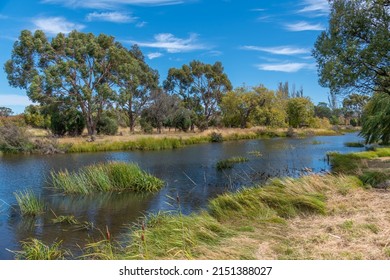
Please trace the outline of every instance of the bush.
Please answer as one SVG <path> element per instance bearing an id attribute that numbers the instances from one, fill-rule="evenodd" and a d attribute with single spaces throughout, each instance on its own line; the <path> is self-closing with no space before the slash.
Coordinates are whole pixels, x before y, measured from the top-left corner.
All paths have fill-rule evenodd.
<path id="1" fill-rule="evenodd" d="M 145 133 L 149 133 L 149 134 L 153 133 L 153 128 L 152 124 L 143 118 L 141 118 L 140 121 L 141 128 Z"/>
<path id="2" fill-rule="evenodd" d="M 187 109 L 179 109 L 175 114 L 173 118 L 173 122 L 172 123 L 174 127 L 183 131 L 187 132 L 189 129 L 192 123 L 191 120 L 191 111 Z"/>
<path id="3" fill-rule="evenodd" d="M 28 135 L 24 128 L 19 127 L 11 123 L 6 123 L 0 127 L 0 150 L 6 152 L 28 152 L 32 150 L 33 146 L 29 139 Z"/>
<path id="4" fill-rule="evenodd" d="M 76 136 L 81 135 L 83 130 L 85 126 L 85 121 L 82 113 L 77 110 L 73 108 L 68 108 L 60 106 L 52 110 L 51 117 L 51 124 L 50 128 L 53 134 L 60 136 L 67 134 L 71 136 Z"/>
<path id="5" fill-rule="evenodd" d="M 114 119 L 107 116 L 108 115 L 103 115 L 99 121 L 98 121 L 96 129 L 98 134 L 109 135 L 114 135 L 117 133 L 118 129 L 118 122 Z"/>
<path id="6" fill-rule="evenodd" d="M 223 142 L 223 137 L 221 133 L 213 132 L 210 135 L 210 141 L 214 143 Z"/>

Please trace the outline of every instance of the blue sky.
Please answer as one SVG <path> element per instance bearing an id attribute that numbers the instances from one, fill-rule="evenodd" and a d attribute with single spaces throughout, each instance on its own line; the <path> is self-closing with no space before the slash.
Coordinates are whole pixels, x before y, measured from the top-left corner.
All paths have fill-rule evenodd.
<path id="1" fill-rule="evenodd" d="M 36 30 L 40 28 L 50 37 L 60 32 L 67 33 L 75 29 L 83 32 L 102 33 L 111 35 L 127 47 L 136 44 L 140 46 L 150 66 L 158 70 L 160 74 L 160 83 L 165 79 L 169 68 L 180 67 L 194 59 L 209 63 L 221 61 L 234 87 L 243 85 L 252 86 L 262 84 L 271 89 L 276 89 L 278 82 L 287 80 L 291 84 L 295 83 L 297 90 L 302 86 L 305 95 L 310 97 L 314 102 L 327 101 L 328 90 L 319 86 L 315 62 L 311 55 L 311 50 L 318 35 L 327 25 L 329 9 L 327 0 L 299 0 L 295 1 L 285 0 L 274 1 L 256 0 L 68 0 L 0 0 L 0 63 L 3 67 L 6 60 L 10 58 L 13 44 L 23 29 Z M 12 108 L 16 113 L 20 113 L 29 102 L 24 90 L 9 87 L 4 70 L 0 75 L 0 105 Z"/>

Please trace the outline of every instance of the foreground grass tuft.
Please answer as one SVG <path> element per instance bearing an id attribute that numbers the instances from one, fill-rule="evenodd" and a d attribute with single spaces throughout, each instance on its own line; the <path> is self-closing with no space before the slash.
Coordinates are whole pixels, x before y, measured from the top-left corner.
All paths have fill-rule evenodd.
<path id="1" fill-rule="evenodd" d="M 15 192 L 14 194 L 20 209 L 22 215 L 26 215 L 35 216 L 44 213 L 44 204 L 42 200 L 38 197 L 36 196 L 32 190 L 27 190 L 23 191 Z"/>
<path id="2" fill-rule="evenodd" d="M 55 173 L 55 172 L 50 173 L 53 185 L 56 189 L 69 193 L 90 194 L 94 192 L 127 191 L 142 192 L 154 192 L 162 188 L 164 184 L 163 181 L 140 169 L 138 165 L 121 162 L 108 162 L 110 163 L 99 164 L 88 166 L 83 168 L 77 172 L 68 172 L 67 170 Z"/>
<path id="3" fill-rule="evenodd" d="M 33 238 L 29 240 L 21 242 L 22 251 L 15 251 L 15 259 L 30 260 L 61 260 L 65 259 L 65 256 L 69 254 L 69 252 L 61 248 L 61 242 L 55 242 L 50 245 L 45 245 L 42 241 Z"/>

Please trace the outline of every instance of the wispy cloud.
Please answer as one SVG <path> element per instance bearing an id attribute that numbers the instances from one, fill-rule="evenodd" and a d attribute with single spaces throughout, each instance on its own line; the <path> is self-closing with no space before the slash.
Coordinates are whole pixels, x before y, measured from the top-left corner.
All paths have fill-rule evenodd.
<path id="1" fill-rule="evenodd" d="M 0 20 L 4 19 L 8 19 L 8 16 L 1 14 L 0 15 Z"/>
<path id="2" fill-rule="evenodd" d="M 303 31 L 316 31 L 325 30 L 325 27 L 321 24 L 311 24 L 305 21 L 299 21 L 301 22 L 290 24 L 286 24 L 285 27 L 287 30 L 296 32 Z"/>
<path id="3" fill-rule="evenodd" d="M 154 36 L 154 41 L 150 42 L 134 41 L 129 41 L 130 43 L 138 45 L 142 47 L 147 47 L 151 48 L 164 49 L 169 53 L 175 53 L 188 52 L 192 51 L 199 50 L 209 49 L 210 47 L 202 43 L 198 42 L 198 34 L 190 34 L 189 38 L 185 39 L 177 38 L 173 34 L 167 33 L 162 33 Z"/>
<path id="4" fill-rule="evenodd" d="M 310 53 L 310 49 L 302 48 L 298 48 L 290 46 L 285 46 L 269 47 L 249 46 L 244 46 L 240 49 L 248 50 L 265 52 L 273 54 L 282 55 L 293 55 Z"/>
<path id="5" fill-rule="evenodd" d="M 256 9 L 252 9 L 249 11 L 256 12 L 261 12 L 266 11 L 266 9 L 260 8 L 254 8 Z"/>
<path id="6" fill-rule="evenodd" d="M 297 12 L 302 13 L 309 13 L 315 16 L 323 16 L 328 14 L 329 12 L 329 5 L 328 0 L 305 0 L 303 1 L 303 5 L 304 7 Z"/>
<path id="7" fill-rule="evenodd" d="M 77 0 L 42 0 L 41 3 L 59 4 L 67 7 L 74 8 L 82 8 L 105 9 L 113 9 L 119 6 L 128 5 L 151 6 L 174 5 L 184 3 L 184 0 L 81 0 L 83 1 Z"/>
<path id="8" fill-rule="evenodd" d="M 18 95 L 14 94 L 0 94 L 0 107 L 3 106 L 7 107 L 10 106 L 27 106 L 33 104 L 33 102 L 31 102 L 27 96 Z"/>
<path id="9" fill-rule="evenodd" d="M 290 62 L 288 63 L 276 63 L 270 64 L 272 63 L 266 64 L 259 64 L 255 66 L 260 70 L 267 71 L 285 72 L 290 73 L 292 73 L 297 72 L 303 69 L 313 69 L 314 65 L 313 64 L 303 63 L 294 63 Z"/>
<path id="10" fill-rule="evenodd" d="M 159 52 L 155 52 L 147 54 L 147 56 L 150 60 L 158 58 L 162 56 L 163 56 L 163 54 Z"/>
<path id="11" fill-rule="evenodd" d="M 69 33 L 74 30 L 81 30 L 85 28 L 85 26 L 80 24 L 73 23 L 66 20 L 65 18 L 61 17 L 50 17 L 46 18 L 37 18 L 32 21 L 34 24 L 36 29 L 42 30 L 50 34 L 55 34 L 62 33 L 66 34 Z"/>
<path id="12" fill-rule="evenodd" d="M 126 23 L 133 22 L 137 20 L 137 17 L 133 17 L 132 15 L 124 13 L 118 12 L 100 12 L 102 13 L 96 12 L 92 12 L 94 13 L 89 13 L 86 17 L 87 22 L 88 21 L 103 21 L 119 23 Z"/>
<path id="13" fill-rule="evenodd" d="M 145 26 L 146 26 L 147 22 L 143 21 L 139 22 L 136 24 L 136 27 L 141 28 Z"/>

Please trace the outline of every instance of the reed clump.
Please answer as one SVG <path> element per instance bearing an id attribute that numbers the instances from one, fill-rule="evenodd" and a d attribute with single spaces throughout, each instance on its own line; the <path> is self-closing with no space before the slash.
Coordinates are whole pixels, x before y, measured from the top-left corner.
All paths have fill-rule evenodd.
<path id="1" fill-rule="evenodd" d="M 66 256 L 71 254 L 68 251 L 61 248 L 61 241 L 55 242 L 54 241 L 51 245 L 47 245 L 37 239 L 33 238 L 26 241 L 21 241 L 21 251 L 14 252 L 16 259 L 27 260 L 63 260 Z"/>
<path id="2" fill-rule="evenodd" d="M 238 156 L 236 157 L 232 157 L 228 159 L 218 161 L 216 165 L 216 168 L 219 170 L 227 169 L 231 168 L 237 163 L 241 163 L 249 161 L 249 159 L 245 157 Z"/>
<path id="3" fill-rule="evenodd" d="M 85 167 L 76 172 L 69 172 L 68 170 L 57 172 L 51 172 L 51 178 L 53 186 L 58 190 L 60 190 L 66 193 L 83 194 L 87 195 L 96 192 L 130 191 L 137 192 L 153 192 L 157 191 L 163 187 L 164 183 L 163 181 L 140 169 L 138 165 L 132 163 L 116 162 L 109 162 L 107 163 L 102 163 Z"/>
<path id="4" fill-rule="evenodd" d="M 40 197 L 36 196 L 32 190 L 28 188 L 28 190 L 16 192 L 14 194 L 22 215 L 31 216 L 35 216 L 44 213 L 44 209 L 45 207 L 43 202 Z"/>

